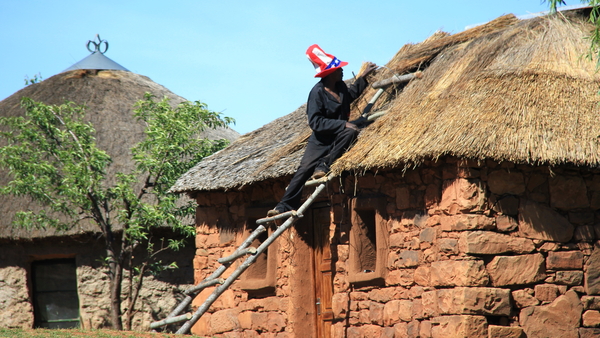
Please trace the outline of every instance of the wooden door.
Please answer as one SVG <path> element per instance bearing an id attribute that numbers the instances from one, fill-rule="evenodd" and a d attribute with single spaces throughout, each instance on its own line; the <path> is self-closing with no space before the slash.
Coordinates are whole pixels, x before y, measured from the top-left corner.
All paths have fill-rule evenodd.
<path id="1" fill-rule="evenodd" d="M 315 284 L 315 297 L 317 333 L 317 338 L 327 338 L 331 337 L 331 329 L 333 318 L 332 304 L 333 288 L 333 270 L 329 237 L 330 217 L 330 206 L 316 206 L 312 208 L 312 226 L 314 242 L 313 248 L 313 261 Z"/>

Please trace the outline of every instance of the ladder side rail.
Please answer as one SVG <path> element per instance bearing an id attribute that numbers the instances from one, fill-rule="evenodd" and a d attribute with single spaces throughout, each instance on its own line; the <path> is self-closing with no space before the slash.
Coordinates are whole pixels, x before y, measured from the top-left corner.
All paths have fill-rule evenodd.
<path id="1" fill-rule="evenodd" d="M 218 286 L 213 292 L 197 310 L 192 316 L 175 334 L 186 334 L 191 328 L 209 308 L 216 300 L 250 265 L 254 263 L 259 255 L 266 250 L 270 244 L 294 223 L 298 216 L 293 216 L 289 218 L 258 247 L 256 254 L 248 257 L 226 280 L 223 284 Z M 322 184 L 317 187 L 313 193 L 303 204 L 298 210 L 300 214 L 311 205 L 314 200 L 325 188 L 326 184 Z"/>
<path id="2" fill-rule="evenodd" d="M 262 224 L 256 228 L 244 242 L 237 248 L 235 252 L 237 252 L 245 249 L 263 232 L 267 230 Z M 176 316 L 180 313 L 191 303 L 193 299 L 192 295 L 188 294 L 181 302 L 166 318 L 170 318 Z M 231 264 L 231 263 L 224 264 L 220 266 L 209 276 L 205 280 L 217 279 L 221 276 Z M 183 292 L 187 294 L 189 289 Z"/>

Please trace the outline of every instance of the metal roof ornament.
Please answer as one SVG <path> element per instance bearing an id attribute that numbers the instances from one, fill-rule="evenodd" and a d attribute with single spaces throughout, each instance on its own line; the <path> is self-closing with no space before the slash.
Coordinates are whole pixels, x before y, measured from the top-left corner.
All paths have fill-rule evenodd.
<path id="1" fill-rule="evenodd" d="M 101 52 L 99 53 L 103 54 L 107 52 L 109 46 L 107 41 L 100 38 L 99 34 L 96 34 L 96 39 L 98 40 L 98 44 L 94 41 L 90 40 L 89 39 L 86 46 L 89 52 L 92 53 Z M 91 43 L 94 47 L 93 51 L 90 47 Z M 104 49 L 102 52 L 102 47 L 104 47 Z"/>
<path id="2" fill-rule="evenodd" d="M 109 45 L 107 41 L 100 38 L 99 34 L 96 34 L 95 40 L 88 40 L 86 47 L 91 54 L 85 58 L 63 71 L 63 72 L 73 70 L 80 69 L 103 70 L 119 70 L 128 71 L 127 69 L 104 55 L 108 49 Z"/>

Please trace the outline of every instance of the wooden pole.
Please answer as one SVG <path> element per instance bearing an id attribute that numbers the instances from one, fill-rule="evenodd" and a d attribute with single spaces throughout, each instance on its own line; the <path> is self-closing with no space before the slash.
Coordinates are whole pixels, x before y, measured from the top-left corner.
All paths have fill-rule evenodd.
<path id="1" fill-rule="evenodd" d="M 402 75 L 395 75 L 387 79 L 381 80 L 376 82 L 372 84 L 372 88 L 377 89 L 387 86 L 391 84 L 395 84 L 407 82 L 413 79 L 414 78 L 422 78 L 422 75 L 423 76 L 421 71 L 416 71 L 418 72 Z"/>

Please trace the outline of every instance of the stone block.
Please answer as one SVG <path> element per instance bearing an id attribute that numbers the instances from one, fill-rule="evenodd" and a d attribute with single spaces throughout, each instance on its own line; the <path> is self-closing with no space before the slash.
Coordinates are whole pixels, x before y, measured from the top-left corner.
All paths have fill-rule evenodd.
<path id="1" fill-rule="evenodd" d="M 550 251 L 548 255 L 546 263 L 547 268 L 553 270 L 564 270 L 583 269 L 583 254 L 579 251 Z"/>
<path id="2" fill-rule="evenodd" d="M 359 337 L 381 337 L 382 335 L 383 328 L 381 326 L 375 325 L 365 325 L 359 329 L 361 329 L 361 336 Z"/>
<path id="3" fill-rule="evenodd" d="M 337 293 L 333 295 L 332 300 L 332 308 L 333 314 L 335 319 L 341 319 L 346 317 L 346 314 L 349 309 L 349 298 L 347 293 Z"/>
<path id="4" fill-rule="evenodd" d="M 538 248 L 538 251 L 543 252 L 558 251 L 556 250 L 560 249 L 560 244 L 552 242 L 547 242 L 543 244 L 542 245 L 542 246 Z"/>
<path id="5" fill-rule="evenodd" d="M 489 282 L 489 275 L 485 269 L 483 261 L 478 260 L 451 261 L 440 261 L 431 263 L 430 276 L 431 286 L 486 286 Z"/>
<path id="6" fill-rule="evenodd" d="M 583 296 L 581 299 L 582 302 L 584 307 L 584 310 L 600 310 L 600 297 L 598 296 Z"/>
<path id="7" fill-rule="evenodd" d="M 510 290 L 506 289 L 479 287 L 459 287 L 455 288 L 437 290 L 438 304 L 439 313 L 443 315 L 458 315 L 462 314 L 477 315 L 508 316 L 511 310 L 510 297 Z"/>
<path id="8" fill-rule="evenodd" d="M 476 230 L 490 230 L 494 228 L 494 218 L 491 218 L 484 215 L 474 214 L 461 214 L 457 215 L 449 216 L 444 216 L 440 217 L 440 227 L 442 231 L 453 231 Z"/>
<path id="9" fill-rule="evenodd" d="M 412 319 L 413 305 L 412 301 L 408 300 L 393 300 L 385 304 L 383 311 L 383 325 L 387 326 L 391 326 L 400 321 L 406 322 L 410 322 Z"/>
<path id="10" fill-rule="evenodd" d="M 509 172 L 505 170 L 493 170 L 488 175 L 488 186 L 491 192 L 497 195 L 502 195 L 506 194 L 515 195 L 519 195 L 525 192 L 525 183 L 524 178 L 522 173 L 518 172 Z"/>
<path id="11" fill-rule="evenodd" d="M 209 323 L 209 329 L 213 334 L 217 333 L 221 333 L 234 330 L 240 328 L 240 324 L 238 318 L 238 311 L 233 309 L 228 309 L 215 312 L 211 315 Z"/>
<path id="12" fill-rule="evenodd" d="M 520 327 L 502 326 L 492 325 L 488 325 L 488 338 L 526 338 L 523 329 Z"/>
<path id="13" fill-rule="evenodd" d="M 529 253 L 536 249 L 532 240 L 525 238 L 516 237 L 489 231 L 472 231 L 462 233 L 459 240 L 459 247 L 461 251 L 470 254 L 474 254 L 478 255 L 482 254 L 493 255 L 511 252 L 518 253 Z"/>
<path id="14" fill-rule="evenodd" d="M 389 244 L 390 248 L 402 248 L 404 247 L 404 243 L 406 239 L 407 235 L 403 232 L 399 232 L 397 233 L 391 234 L 389 237 Z"/>
<path id="15" fill-rule="evenodd" d="M 426 317 L 431 317 L 439 315 L 438 303 L 437 292 L 435 291 L 428 291 L 423 293 L 421 298 L 423 310 L 423 315 Z"/>
<path id="16" fill-rule="evenodd" d="M 371 302 L 369 308 L 369 315 L 370 323 L 376 324 L 379 325 L 383 325 L 384 313 L 384 304 L 379 303 L 375 302 Z"/>
<path id="17" fill-rule="evenodd" d="M 414 277 L 414 282 L 419 285 L 422 286 L 430 286 L 430 267 L 426 266 L 420 266 L 415 270 Z"/>
<path id="18" fill-rule="evenodd" d="M 540 253 L 533 254 L 514 256 L 497 256 L 493 258 L 491 262 L 486 265 L 486 269 L 489 273 L 492 285 L 497 286 L 519 285 L 535 283 L 546 279 L 545 268 L 545 259 Z"/>
<path id="19" fill-rule="evenodd" d="M 581 212 L 577 212 L 573 211 L 574 212 L 569 212 L 568 216 L 569 220 L 572 224 L 579 225 L 593 225 L 594 221 L 594 212 L 590 211 Z"/>
<path id="20" fill-rule="evenodd" d="M 539 305 L 540 301 L 536 298 L 533 295 L 533 290 L 529 289 L 524 289 L 526 290 L 518 290 L 512 291 L 512 296 L 515 303 L 518 308 L 524 308 L 526 307 Z"/>
<path id="21" fill-rule="evenodd" d="M 600 329 L 598 328 L 585 328 L 581 327 L 583 328 L 579 328 L 579 338 L 595 338 L 600 337 Z"/>
<path id="22" fill-rule="evenodd" d="M 403 322 L 399 322 L 401 323 L 398 323 L 393 326 L 394 330 L 394 337 L 408 338 L 408 323 Z"/>
<path id="23" fill-rule="evenodd" d="M 568 285 L 573 286 L 578 285 L 582 285 L 583 281 L 584 275 L 583 271 L 557 271 L 555 275 L 554 283 L 564 285 Z"/>
<path id="24" fill-rule="evenodd" d="M 413 284 L 415 280 L 414 277 L 414 269 L 399 269 L 397 270 L 393 270 L 388 272 L 385 280 L 387 285 L 394 285 L 409 286 Z"/>
<path id="25" fill-rule="evenodd" d="M 518 197 L 510 195 L 504 197 L 498 198 L 492 206 L 492 210 L 503 215 L 516 216 L 518 215 L 519 199 Z"/>
<path id="26" fill-rule="evenodd" d="M 414 320 L 407 324 L 407 336 L 410 338 L 419 338 L 420 322 L 418 320 Z"/>
<path id="27" fill-rule="evenodd" d="M 588 310 L 583 313 L 582 319 L 582 323 L 584 327 L 600 327 L 600 311 L 596 310 Z"/>
<path id="28" fill-rule="evenodd" d="M 397 290 L 394 288 L 378 288 L 370 291 L 368 294 L 369 299 L 373 301 L 381 303 L 385 303 L 395 298 L 397 298 Z"/>
<path id="29" fill-rule="evenodd" d="M 396 190 L 396 205 L 397 209 L 402 210 L 410 208 L 410 190 L 408 187 L 404 186 L 402 187 L 398 187 Z"/>
<path id="30" fill-rule="evenodd" d="M 498 231 L 505 232 L 509 232 L 514 230 L 517 229 L 518 225 L 518 221 L 514 218 L 510 216 L 506 215 L 501 215 L 497 217 L 496 218 L 496 227 Z"/>
<path id="31" fill-rule="evenodd" d="M 522 199 L 519 208 L 519 235 L 522 237 L 558 242 L 567 242 L 572 238 L 574 230 L 574 226 L 563 216 L 551 208 L 544 204 L 538 203 L 530 200 Z"/>
<path id="32" fill-rule="evenodd" d="M 402 268 L 415 267 L 419 265 L 419 253 L 418 251 L 408 250 L 403 250 L 399 255 L 398 259 L 395 263 L 394 266 L 398 268 Z"/>
<path id="33" fill-rule="evenodd" d="M 486 318 L 482 316 L 456 315 L 450 316 L 443 316 L 432 318 L 431 323 L 432 323 L 431 334 L 431 338 L 463 338 L 467 337 L 472 338 L 488 338 L 488 327 Z"/>
<path id="34" fill-rule="evenodd" d="M 590 225 L 584 225 L 580 226 L 575 227 L 574 237 L 573 235 L 575 241 L 584 242 L 593 242 L 595 239 L 595 233 L 594 226 Z"/>
<path id="35" fill-rule="evenodd" d="M 600 294 L 600 249 L 594 249 L 587 262 L 584 277 L 584 282 L 585 290 L 588 295 L 596 295 Z"/>
<path id="36" fill-rule="evenodd" d="M 459 213 L 469 212 L 482 211 L 485 203 L 485 188 L 481 181 L 477 179 L 464 179 L 461 178 L 450 181 L 445 181 L 442 191 L 442 198 L 439 206 L 441 211 L 447 214 L 451 215 Z"/>
<path id="37" fill-rule="evenodd" d="M 450 238 L 441 238 L 437 240 L 437 245 L 440 252 L 448 254 L 456 254 L 459 252 L 458 245 L 458 239 Z"/>
<path id="38" fill-rule="evenodd" d="M 286 321 L 285 316 L 283 313 L 277 312 L 269 312 L 267 315 L 267 330 L 270 332 L 280 332 L 285 329 L 286 325 Z"/>
<path id="39" fill-rule="evenodd" d="M 384 327 L 383 329 L 382 327 L 381 338 L 394 338 L 395 331 L 393 327 Z"/>
<path id="40" fill-rule="evenodd" d="M 422 243 L 423 242 L 433 243 L 433 242 L 436 237 L 436 230 L 433 228 L 426 228 L 422 230 L 419 235 L 419 239 Z"/>
<path id="41" fill-rule="evenodd" d="M 567 210 L 584 208 L 588 208 L 590 204 L 587 195 L 587 190 L 585 182 L 580 176 L 567 176 L 557 175 L 549 178 L 549 186 L 551 206 L 558 209 Z"/>
<path id="42" fill-rule="evenodd" d="M 422 338 L 430 338 L 432 337 L 432 333 L 431 332 L 432 326 L 431 321 L 427 320 L 425 320 L 420 322 L 419 331 L 419 337 Z"/>
<path id="43" fill-rule="evenodd" d="M 527 337 L 547 337 L 550 331 L 552 337 L 571 338 L 579 338 L 578 328 L 579 328 L 583 306 L 577 295 L 574 291 L 567 291 L 567 293 L 558 297 L 555 301 L 547 305 L 535 306 L 525 308 L 521 310 L 519 317 L 519 323 L 526 333 Z"/>
<path id="44" fill-rule="evenodd" d="M 539 284 L 534 286 L 535 294 L 535 298 L 542 302 L 551 302 L 555 300 L 559 295 L 559 291 L 557 286 L 552 284 Z"/>

